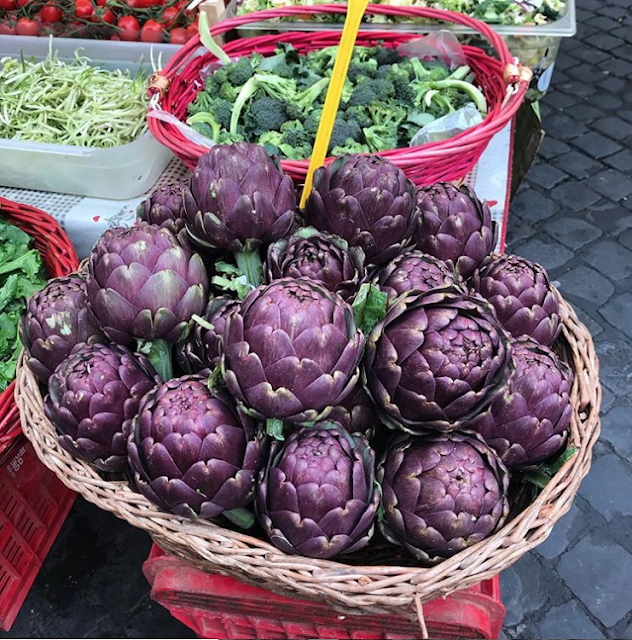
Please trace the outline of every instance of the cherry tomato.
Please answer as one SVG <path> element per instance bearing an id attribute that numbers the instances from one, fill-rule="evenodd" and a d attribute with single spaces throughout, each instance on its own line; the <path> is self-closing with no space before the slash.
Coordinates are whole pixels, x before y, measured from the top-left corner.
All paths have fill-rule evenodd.
<path id="1" fill-rule="evenodd" d="M 163 9 L 160 20 L 165 29 L 170 29 L 174 25 L 179 13 L 176 7 L 170 6 Z"/>
<path id="2" fill-rule="evenodd" d="M 59 22 L 62 20 L 63 14 L 62 10 L 56 5 L 52 3 L 49 3 L 44 6 L 41 11 L 41 19 L 43 23 L 48 23 L 50 24 Z"/>
<path id="3" fill-rule="evenodd" d="M 16 25 L 8 22 L 0 22 L 0 35 L 15 35 L 16 33 Z"/>
<path id="4" fill-rule="evenodd" d="M 142 27 L 140 33 L 140 40 L 143 42 L 149 42 L 158 43 L 163 41 L 163 29 L 161 24 L 154 20 L 150 19 L 145 22 Z"/>
<path id="5" fill-rule="evenodd" d="M 96 0 L 96 2 L 97 6 L 101 7 L 106 5 L 108 0 Z"/>
<path id="6" fill-rule="evenodd" d="M 191 0 L 181 0 L 175 5 L 178 10 L 178 11 L 182 11 L 184 12 L 186 16 L 189 16 L 193 13 L 191 11 L 186 9 L 189 4 L 190 4 Z"/>
<path id="7" fill-rule="evenodd" d="M 109 24 L 114 24 L 116 17 L 112 10 L 108 8 L 104 11 L 98 12 L 98 17 L 102 23 Z"/>
<path id="8" fill-rule="evenodd" d="M 90 19 L 94 13 L 94 9 L 92 3 L 88 0 L 76 0 L 75 3 L 75 14 L 74 14 L 77 18 Z"/>
<path id="9" fill-rule="evenodd" d="M 118 20 L 117 25 L 119 27 L 118 36 L 123 41 L 136 41 L 139 39 L 140 31 L 138 20 L 133 16 L 123 16 Z"/>
<path id="10" fill-rule="evenodd" d="M 186 31 L 190 39 L 191 38 L 192 38 L 198 35 L 199 35 L 199 29 L 198 24 L 194 22 L 195 23 L 193 23 L 186 27 Z"/>
<path id="11" fill-rule="evenodd" d="M 35 36 L 39 35 L 41 27 L 41 23 L 37 21 L 26 18 L 20 18 L 16 24 L 16 34 L 23 36 Z"/>
<path id="12" fill-rule="evenodd" d="M 7 11 L 12 11 L 16 8 L 16 4 L 15 0 L 0 0 L 0 10 Z"/>
<path id="13" fill-rule="evenodd" d="M 184 28 L 177 27 L 171 30 L 170 35 L 170 44 L 184 44 L 191 38 Z"/>

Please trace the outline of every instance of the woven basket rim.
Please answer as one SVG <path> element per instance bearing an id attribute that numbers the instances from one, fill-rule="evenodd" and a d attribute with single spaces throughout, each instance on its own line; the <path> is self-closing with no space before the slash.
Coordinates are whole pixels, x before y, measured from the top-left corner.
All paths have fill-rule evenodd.
<path id="1" fill-rule="evenodd" d="M 590 468 L 592 450 L 600 431 L 599 413 L 601 393 L 598 375 L 598 362 L 590 334 L 567 303 L 561 298 L 562 336 L 560 340 L 564 353 L 563 357 L 576 372 L 571 396 L 573 407 L 569 443 L 578 450 L 563 466 L 534 501 L 495 534 L 431 568 L 382 565 L 351 566 L 334 561 L 286 555 L 266 541 L 204 521 L 192 521 L 161 511 L 122 480 L 113 481 L 101 476 L 86 463 L 74 459 L 58 445 L 54 426 L 44 417 L 42 396 L 36 380 L 21 358 L 18 370 L 16 392 L 24 433 L 32 443 L 40 460 L 57 475 L 62 482 L 91 502 L 149 533 L 162 548 L 209 572 L 223 573 L 282 594 L 322 600 L 339 609 L 354 612 L 400 610 L 473 585 L 502 571 L 547 538 L 553 526 L 569 509 L 581 482 Z"/>

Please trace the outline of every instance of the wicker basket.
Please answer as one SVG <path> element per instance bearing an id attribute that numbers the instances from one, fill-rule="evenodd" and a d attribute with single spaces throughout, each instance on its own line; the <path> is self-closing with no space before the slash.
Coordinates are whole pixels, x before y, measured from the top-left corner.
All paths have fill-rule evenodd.
<path id="1" fill-rule="evenodd" d="M 598 363 L 590 335 L 567 303 L 561 302 L 563 334 L 559 342 L 562 356 L 576 372 L 572 394 L 573 412 L 569 443 L 578 450 L 564 465 L 534 501 L 519 512 L 496 534 L 432 568 L 420 568 L 397 547 L 372 544 L 364 551 L 344 559 L 349 564 L 287 555 L 261 539 L 204 521 L 192 521 L 161 511 L 140 494 L 133 491 L 125 481 L 108 479 L 83 462 L 76 460 L 59 447 L 54 427 L 44 416 L 41 390 L 32 373 L 21 361 L 18 370 L 16 395 L 24 431 L 42 461 L 69 487 L 91 502 L 149 533 L 160 547 L 206 571 L 230 575 L 240 580 L 281 594 L 324 601 L 335 607 L 355 612 L 395 611 L 415 604 L 419 611 L 421 603 L 473 585 L 500 572 L 547 538 L 555 522 L 567 512 L 583 478 L 589 470 L 592 448 L 600 431 L 599 412 L 601 393 L 598 376 Z"/>
<path id="2" fill-rule="evenodd" d="M 65 233 L 54 219 L 46 213 L 28 205 L 17 203 L 0 197 L 0 217 L 16 226 L 32 237 L 34 241 L 34 246 L 41 254 L 49 277 L 58 277 L 74 271 L 78 266 L 78 260 L 73 246 Z M 0 452 L 4 451 L 21 432 L 18 410 L 14 400 L 14 382 L 6 389 L 0 393 Z"/>
<path id="3" fill-rule="evenodd" d="M 450 139 L 421 146 L 386 151 L 379 154 L 404 169 L 408 177 L 419 187 L 443 180 L 452 181 L 462 179 L 474 166 L 492 137 L 508 123 L 521 105 L 531 77 L 530 70 L 522 67 L 512 58 L 502 38 L 483 22 L 453 12 L 419 7 L 390 7 L 382 5 L 369 5 L 367 13 L 427 18 L 464 25 L 475 29 L 488 40 L 499 56 L 498 60 L 471 46 L 463 46 L 468 63 L 476 75 L 476 79 L 487 99 L 489 111 L 483 122 Z M 201 41 L 197 36 L 188 42 L 150 82 L 150 90 L 155 91 L 149 113 L 162 111 L 182 121 L 186 119 L 187 108 L 203 86 L 202 71 L 216 58 L 210 53 L 196 56 Z M 315 32 L 290 32 L 236 40 L 225 45 L 224 49 L 231 57 L 248 56 L 255 52 L 265 55 L 271 55 L 280 41 L 291 43 L 299 52 L 304 53 L 340 43 L 340 30 Z M 158 117 L 148 117 L 151 133 L 193 169 L 199 157 L 209 149 L 190 141 L 176 125 Z M 345 13 L 347 7 L 338 5 L 324 5 L 316 7 L 297 6 L 253 13 L 224 21 L 212 27 L 211 34 L 216 36 L 250 23 L 299 15 Z M 419 35 L 393 32 L 360 31 L 357 45 L 373 46 L 379 42 L 392 47 L 419 37 Z M 282 160 L 283 169 L 298 183 L 304 182 L 310 161 Z"/>

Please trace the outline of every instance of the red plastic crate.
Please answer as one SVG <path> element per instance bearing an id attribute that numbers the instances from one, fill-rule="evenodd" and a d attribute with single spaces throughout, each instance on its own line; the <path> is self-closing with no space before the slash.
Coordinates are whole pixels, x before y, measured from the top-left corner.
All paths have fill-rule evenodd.
<path id="1" fill-rule="evenodd" d="M 151 597 L 169 610 L 172 615 L 191 629 L 201 638 L 245 640 L 259 638 L 268 640 L 281 639 L 365 639 L 370 640 L 415 639 L 420 637 L 420 629 L 415 616 L 377 615 L 342 615 L 325 604 L 279 596 L 262 589 L 245 585 L 235 579 L 218 575 L 205 573 L 165 553 L 155 545 L 142 569 L 152 586 Z M 498 638 L 506 611 L 500 600 L 498 576 L 470 588 L 426 604 L 423 608 L 429 638 L 455 639 Z"/>
<path id="2" fill-rule="evenodd" d="M 0 458 L 0 630 L 10 629 L 46 556 L 58 534 L 77 495 L 67 488 L 38 459 L 30 443 L 23 437 L 19 437 Z"/>

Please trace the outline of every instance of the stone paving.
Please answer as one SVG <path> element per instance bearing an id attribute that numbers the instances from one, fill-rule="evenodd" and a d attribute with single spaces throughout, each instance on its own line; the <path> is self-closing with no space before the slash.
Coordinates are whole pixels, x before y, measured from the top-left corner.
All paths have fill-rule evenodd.
<path id="1" fill-rule="evenodd" d="M 558 523 L 548 540 L 501 575 L 502 598 L 507 610 L 503 638 L 609 638 L 632 639 L 632 309 L 632 23 L 631 0 L 578 0 L 578 36 L 563 42 L 550 91 L 540 106 L 546 135 L 537 160 L 512 203 L 507 249 L 544 264 L 595 337 L 604 386 L 603 435 L 596 448 L 593 469 L 582 485 L 572 510 Z M 190 638 L 194 635 L 150 600 L 141 567 L 149 552 L 150 542 L 146 535 L 79 499 L 8 637 Z"/>

